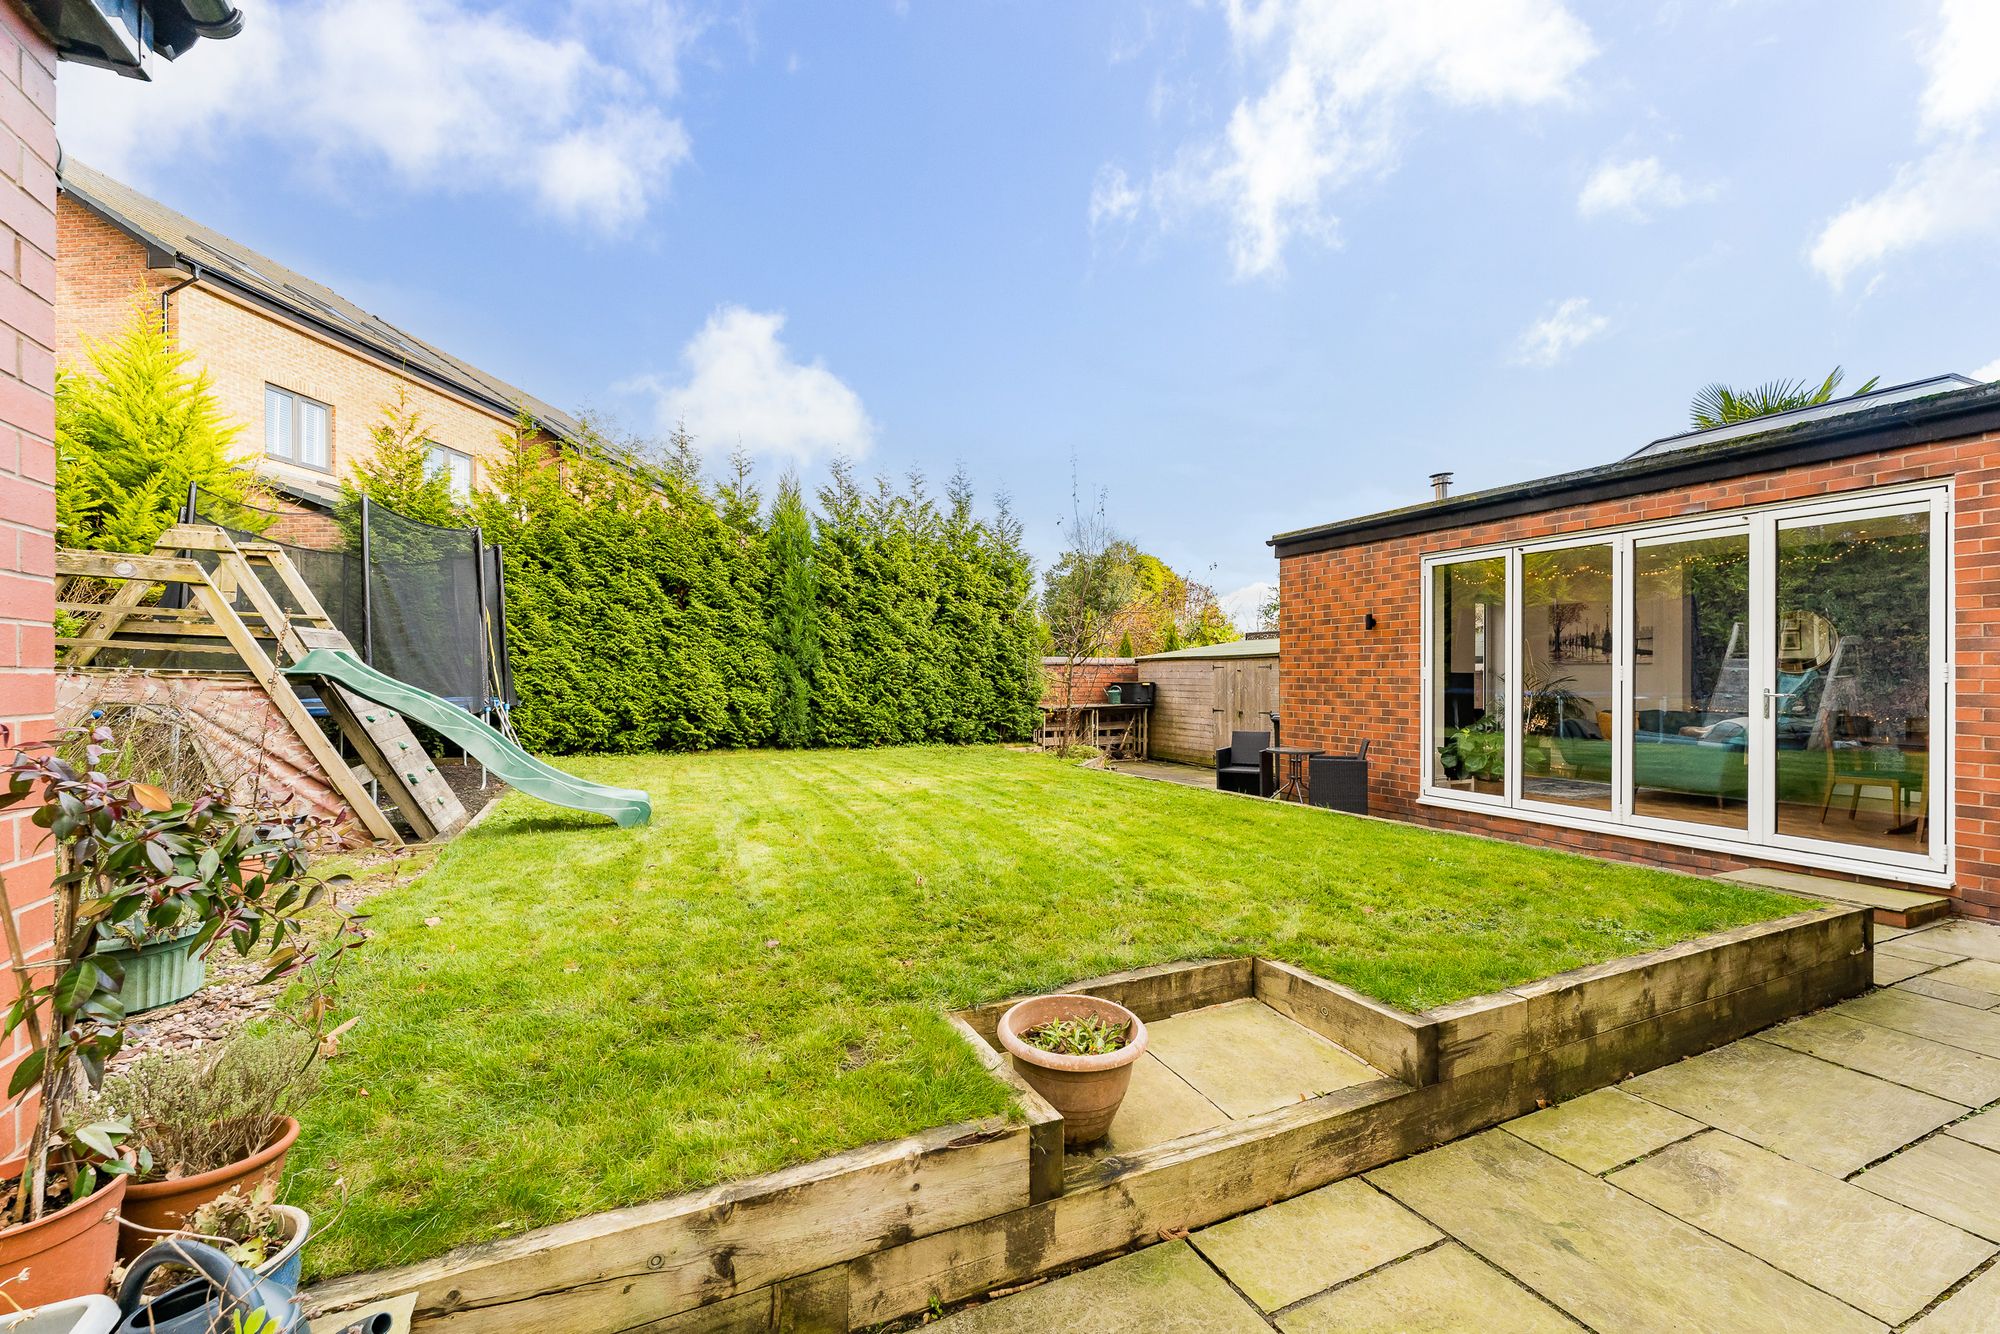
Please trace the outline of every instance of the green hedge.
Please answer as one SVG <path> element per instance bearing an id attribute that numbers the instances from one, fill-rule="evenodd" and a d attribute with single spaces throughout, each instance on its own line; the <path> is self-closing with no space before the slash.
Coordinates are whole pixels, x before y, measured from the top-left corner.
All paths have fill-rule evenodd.
<path id="1" fill-rule="evenodd" d="M 900 491 L 882 484 L 865 496 L 844 467 L 818 495 L 820 514 L 810 520 L 794 487 L 783 488 L 768 517 L 741 490 L 710 496 L 686 472 L 637 475 L 572 457 L 558 467 L 520 465 L 501 469 L 496 490 L 475 496 L 470 517 L 504 550 L 512 663 L 519 704 L 512 718 L 525 745 L 555 752 L 626 752 L 808 743 L 827 746 L 1020 739 L 1034 726 L 1039 629 L 1031 604 L 1032 572 L 1011 519 L 980 520 L 961 478 L 940 507 L 916 481 Z"/>

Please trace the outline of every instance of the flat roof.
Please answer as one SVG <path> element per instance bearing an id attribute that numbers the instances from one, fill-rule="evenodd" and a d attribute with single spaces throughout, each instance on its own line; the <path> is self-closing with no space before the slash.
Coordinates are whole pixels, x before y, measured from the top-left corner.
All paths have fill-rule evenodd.
<path id="1" fill-rule="evenodd" d="M 1279 558 L 1438 531 L 1605 500 L 1618 499 L 1779 469 L 1846 458 L 2000 430 L 2000 386 L 1998 382 L 1889 402 L 1825 418 L 1792 419 L 1787 413 L 1747 435 L 1728 434 L 1711 441 L 1689 439 L 1679 447 L 1639 453 L 1614 463 L 1275 534 L 1268 542 Z"/>

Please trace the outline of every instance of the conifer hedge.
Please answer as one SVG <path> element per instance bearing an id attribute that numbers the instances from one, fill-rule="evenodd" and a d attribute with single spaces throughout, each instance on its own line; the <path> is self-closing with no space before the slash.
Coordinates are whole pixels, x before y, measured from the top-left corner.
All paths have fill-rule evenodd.
<path id="1" fill-rule="evenodd" d="M 1040 629 L 1032 607 L 1032 571 L 1016 525 L 1005 513 L 981 519 L 962 476 L 937 503 L 920 482 L 862 490 L 844 465 L 819 492 L 817 517 L 788 481 L 767 516 L 744 481 L 710 494 L 689 469 L 626 469 L 571 455 L 552 468 L 524 438 L 471 503 L 469 516 L 504 553 L 512 665 L 519 704 L 512 719 L 525 745 L 555 752 L 626 752 L 768 745 L 864 746 L 906 742 L 1007 740 L 1027 737 L 1035 720 Z"/>

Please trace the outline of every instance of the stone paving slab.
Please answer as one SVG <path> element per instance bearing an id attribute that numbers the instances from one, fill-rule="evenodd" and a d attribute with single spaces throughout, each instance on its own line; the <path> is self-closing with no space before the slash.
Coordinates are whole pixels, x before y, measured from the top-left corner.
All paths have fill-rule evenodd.
<path id="1" fill-rule="evenodd" d="M 1963 956 L 2000 962 L 2000 933 L 1993 926 L 1960 919 L 1942 922 L 1921 932 L 1915 942 L 1929 949 L 1955 953 Z"/>
<path id="2" fill-rule="evenodd" d="M 1920 1320 L 1908 1326 L 1904 1334 L 1989 1334 L 2000 1329 L 2000 1266 L 1989 1269 L 1943 1302 Z"/>
<path id="3" fill-rule="evenodd" d="M 1837 1005 L 1831 1012 L 1891 1028 L 1989 1056 L 2000 1057 L 2000 1014 L 1978 1010 L 1897 988 L 1875 991 Z"/>
<path id="4" fill-rule="evenodd" d="M 1873 1193 L 1717 1131 L 1709 1131 L 1608 1176 L 1609 1182 L 1892 1325 L 1908 1320 L 1997 1251 L 1993 1244 Z"/>
<path id="5" fill-rule="evenodd" d="M 1924 936 L 1910 939 L 1878 943 L 1875 947 L 1875 954 L 1917 961 L 1937 966 L 1942 966 L 1963 961 L 1967 956 L 1962 953 L 1933 947 Z"/>
<path id="6" fill-rule="evenodd" d="M 1917 975 L 1894 985 L 1899 988 L 1938 999 L 1983 1010 L 2000 1007 L 2000 993 L 1974 989 L 1946 979 L 1944 974 L 1948 969 Z"/>
<path id="7" fill-rule="evenodd" d="M 1627 1081 L 1620 1087 L 1731 1134 L 1837 1176 L 1844 1176 L 1911 1143 L 1964 1113 L 1962 1106 L 1762 1041 L 1749 1038 Z"/>
<path id="8" fill-rule="evenodd" d="M 2000 1098 L 2000 1060 L 1829 1010 L 1778 1026 L 1760 1035 L 1761 1039 L 1970 1107 L 1979 1107 Z"/>
<path id="9" fill-rule="evenodd" d="M 1580 1327 L 1461 1247 L 1449 1243 L 1397 1263 L 1277 1317 L 1277 1325 L 1287 1334 L 1460 1334 L 1475 1330 L 1483 1334 L 1576 1334 Z"/>
<path id="10" fill-rule="evenodd" d="M 1228 1122 L 1229 1117 L 1148 1052 L 1134 1063 L 1132 1081 L 1107 1138 L 1087 1156 L 1139 1150 Z"/>
<path id="11" fill-rule="evenodd" d="M 1489 1131 L 1367 1174 L 1369 1180 L 1571 1315 L 1605 1334 L 1615 1331 L 1688 1331 L 1825 1334 L 1883 1328 L 1876 1320 L 1503 1131 Z"/>
<path id="12" fill-rule="evenodd" d="M 1947 1127 L 1946 1134 L 2000 1153 L 2000 1109 L 1993 1109 Z"/>
<path id="13" fill-rule="evenodd" d="M 2000 1154 L 1953 1136 L 1941 1134 L 1852 1178 L 1855 1184 L 1992 1241 L 2000 1241 Z"/>
<path id="14" fill-rule="evenodd" d="M 1602 1173 L 1704 1129 L 1702 1123 L 1616 1088 L 1604 1088 L 1508 1122 L 1501 1128 L 1592 1174 Z"/>
<path id="15" fill-rule="evenodd" d="M 1889 955 L 1878 950 L 1871 959 L 1871 980 L 1876 987 L 1891 986 L 1898 982 L 1933 971 L 1940 964 Z"/>
<path id="16" fill-rule="evenodd" d="M 1932 975 L 1937 980 L 1968 989 L 1988 993 L 2000 999 L 2000 963 L 1983 959 L 1963 961 L 1940 969 Z"/>
<path id="17" fill-rule="evenodd" d="M 1266 1312 L 1274 1311 L 1440 1241 L 1441 1233 L 1358 1178 L 1351 1178 L 1199 1231 L 1190 1238 L 1193 1245 L 1238 1288 Z"/>
<path id="18" fill-rule="evenodd" d="M 1306 1098 L 1384 1077 L 1381 1073 L 1340 1047 L 1254 999 L 1243 999 L 1184 1012 L 1148 1025 L 1149 1051 L 1232 1118 L 1240 1118 L 1290 1105 Z"/>
<path id="19" fill-rule="evenodd" d="M 1059 1280 L 953 1314 L 930 1328 L 957 1334 L 1050 1334 L 1054 1331 L 1086 1330 L 1101 1334 L 1268 1334 L 1269 1325 L 1184 1242 L 1171 1242 L 1147 1248 Z"/>

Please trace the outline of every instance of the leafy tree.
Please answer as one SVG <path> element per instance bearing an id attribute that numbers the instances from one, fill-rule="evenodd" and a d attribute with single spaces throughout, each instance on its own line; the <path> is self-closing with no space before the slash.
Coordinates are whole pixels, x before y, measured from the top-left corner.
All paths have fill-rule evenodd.
<path id="1" fill-rule="evenodd" d="M 1042 610 L 1054 656 L 1064 659 L 1061 702 L 1065 710 L 1073 705 L 1075 672 L 1080 661 L 1103 654 L 1118 616 L 1133 602 L 1141 587 L 1139 573 L 1132 559 L 1133 547 L 1117 536 L 1108 519 L 1102 491 L 1089 506 L 1073 488 L 1072 516 L 1065 525 L 1068 547 L 1043 577 Z"/>
<path id="2" fill-rule="evenodd" d="M 820 660 L 817 596 L 811 521 L 796 478 L 789 475 L 781 481 L 773 507 L 766 543 L 770 580 L 766 616 L 774 665 L 773 742 L 782 747 L 799 747 L 811 743 L 811 688 Z"/>
<path id="3" fill-rule="evenodd" d="M 1830 401 L 1844 377 L 1844 369 L 1837 365 L 1817 387 L 1802 381 L 1778 380 L 1770 381 L 1747 390 L 1739 390 L 1718 382 L 1706 386 L 1695 395 L 1690 405 L 1690 422 L 1694 429 L 1707 429 L 1803 407 L 1815 406 Z M 1878 376 L 1871 378 L 1854 392 L 1855 396 L 1868 393 L 1880 382 Z"/>
<path id="4" fill-rule="evenodd" d="M 407 518 L 444 529 L 464 524 L 464 511 L 446 475 L 431 462 L 430 424 L 411 401 L 406 387 L 399 383 L 394 400 L 381 405 L 379 419 L 370 427 L 371 451 L 352 465 L 351 474 L 343 479 L 336 514 L 351 536 L 359 534 L 359 501 L 365 496 Z"/>
<path id="5" fill-rule="evenodd" d="M 1128 630 L 1122 634 L 1117 651 L 1117 656 L 1124 658 L 1131 658 L 1135 656 L 1135 649 L 1130 631 Z"/>
<path id="6" fill-rule="evenodd" d="M 192 483 L 226 502 L 241 502 L 257 496 L 252 473 L 233 464 L 229 452 L 238 432 L 215 401 L 207 372 L 189 370 L 192 355 L 178 348 L 162 328 L 155 310 L 135 302 L 132 319 L 120 333 L 101 341 L 86 341 L 90 373 L 66 367 L 58 371 L 55 395 L 57 463 L 57 540 L 61 546 L 132 552 L 145 552 L 177 518 Z"/>

